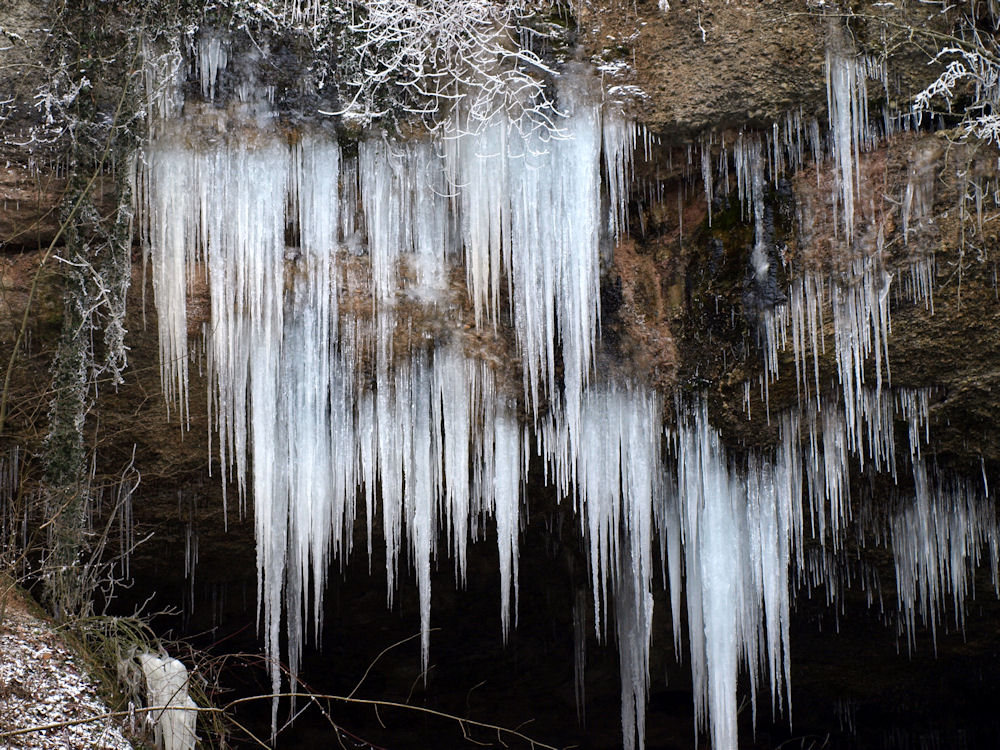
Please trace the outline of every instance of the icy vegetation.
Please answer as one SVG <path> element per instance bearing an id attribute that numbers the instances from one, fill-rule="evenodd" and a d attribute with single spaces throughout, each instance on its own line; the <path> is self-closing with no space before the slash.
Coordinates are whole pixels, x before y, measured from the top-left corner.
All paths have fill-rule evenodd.
<path id="1" fill-rule="evenodd" d="M 1000 7 L 995 0 L 986 3 L 973 3 L 967 10 L 962 38 L 940 49 L 935 57 L 936 61 L 948 61 L 946 68 L 937 79 L 916 97 L 913 108 L 918 114 L 933 113 L 936 102 L 944 100 L 950 113 L 952 106 L 963 87 L 971 85 L 973 103 L 962 115 L 962 127 L 965 137 L 1000 144 L 1000 65 L 997 55 L 999 49 L 997 31 L 1000 26 Z"/>
<path id="2" fill-rule="evenodd" d="M 148 706 L 159 710 L 151 713 L 156 745 L 163 750 L 193 750 L 197 742 L 196 730 L 197 716 L 197 707 L 187 692 L 188 671 L 181 662 L 171 657 L 161 657 L 145 652 L 137 657 L 146 682 Z"/>
<path id="3" fill-rule="evenodd" d="M 416 139 L 369 133 L 350 149 L 321 127 L 279 133 L 266 89 L 246 84 L 233 115 L 216 108 L 180 118 L 170 52 L 147 63 L 147 76 L 163 78 L 149 104 L 157 122 L 141 171 L 144 233 L 157 307 L 164 393 L 180 420 L 187 419 L 192 332 L 203 331 L 214 439 L 211 459 L 238 489 L 241 512 L 251 496 L 256 530 L 259 622 L 268 654 L 276 660 L 285 644 L 294 681 L 308 636 L 320 637 L 326 577 L 332 561 L 345 563 L 363 519 L 369 555 L 384 540 L 388 602 L 393 604 L 403 555 L 419 589 L 422 664 L 431 658 L 431 573 L 443 552 L 452 556 L 457 582 L 465 581 L 470 542 L 490 536 L 498 551 L 503 636 L 517 623 L 519 547 L 528 467 L 534 459 L 576 514 L 588 561 L 596 638 L 616 637 L 620 664 L 623 745 L 644 748 L 657 547 L 669 598 L 675 647 L 689 642 L 697 731 L 706 731 L 717 750 L 737 747 L 739 676 L 748 674 L 754 718 L 761 698 L 776 712 L 791 713 L 789 621 L 793 591 L 824 586 L 833 600 L 852 513 L 851 470 L 897 473 L 912 466 L 916 490 L 881 536 L 892 543 L 902 620 L 911 635 L 917 619 L 934 627 L 949 595 L 959 622 L 972 567 L 988 547 L 997 579 L 997 527 L 986 493 L 936 473 L 924 458 L 930 393 L 890 387 L 888 353 L 892 281 L 879 237 L 837 265 L 809 267 L 793 278 L 785 298 L 759 311 L 766 365 L 760 389 L 779 376 L 779 352 L 791 348 L 801 409 L 771 416 L 779 427 L 776 449 L 739 456 L 728 454 L 702 400 L 678 404 L 676 426 L 663 430 L 664 404 L 648 387 L 597 372 L 602 251 L 627 231 L 632 158 L 642 130 L 602 102 L 598 83 L 577 70 L 560 76 L 554 127 L 526 127 L 521 115 L 456 106 L 450 126 Z M 767 134 L 703 141 L 700 164 L 707 200 L 728 191 L 732 164 L 737 197 L 754 229 L 752 276 L 763 285 L 775 269 L 764 200 L 769 180 L 831 154 L 838 170 L 830 197 L 843 243 L 861 242 L 855 206 L 862 192 L 858 153 L 902 123 L 886 116 L 879 131 L 868 120 L 865 81 L 885 74 L 875 62 L 855 57 L 842 40 L 827 55 L 830 137 L 793 112 Z M 197 45 L 202 97 L 212 101 L 228 53 L 218 37 L 207 36 Z M 904 232 L 917 231 L 930 209 L 932 181 L 918 168 L 905 195 Z M 576 699 L 582 719 L 587 636 L 584 594 L 573 611 Z M 907 298 L 930 305 L 933 258 L 914 258 L 908 278 L 896 283 Z M 483 341 L 508 329 L 518 358 L 515 384 Z M 819 361 L 831 337 L 838 382 L 821 382 Z M 896 423 L 906 424 L 910 455 L 897 457 Z M 189 295 L 198 285 L 206 288 L 207 310 Z M 280 692 L 280 670 L 274 666 L 271 687 Z"/>
<path id="4" fill-rule="evenodd" d="M 465 125 L 476 131 L 498 114 L 522 126 L 550 128 L 556 115 L 538 75 L 554 72 L 527 45 L 523 45 L 516 32 L 533 3 L 529 0 L 365 0 L 350 4 L 350 32 L 355 42 L 354 73 L 346 83 L 353 95 L 344 112 L 367 119 L 378 116 L 384 99 L 403 93 L 407 99 L 406 110 L 436 124 L 455 124 L 447 118 L 436 117 L 460 99 L 467 116 Z M 317 17 L 323 13 L 317 0 L 306 0 Z"/>

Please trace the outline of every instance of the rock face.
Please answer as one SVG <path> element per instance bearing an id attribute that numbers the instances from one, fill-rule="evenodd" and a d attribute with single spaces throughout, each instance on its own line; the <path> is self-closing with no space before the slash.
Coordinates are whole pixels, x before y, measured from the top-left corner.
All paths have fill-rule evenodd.
<path id="1" fill-rule="evenodd" d="M 831 154 L 827 57 L 852 44 L 852 59 L 886 54 L 884 79 L 869 79 L 869 116 L 877 121 L 883 105 L 898 115 L 937 74 L 920 45 L 905 43 L 911 28 L 950 33 L 954 18 L 922 3 L 853 2 L 833 11 L 798 0 L 674 2 L 667 12 L 655 2 L 573 2 L 573 19 L 560 38 L 567 56 L 599 65 L 608 101 L 621 101 L 641 124 L 628 200 L 628 231 L 603 259 L 600 287 L 601 335 L 594 367 L 656 388 L 669 425 L 692 399 L 702 399 L 727 451 L 741 461 L 777 450 L 783 414 L 808 414 L 813 399 L 841 397 L 845 387 L 832 294 L 866 284 L 855 269 L 872 263 L 878 301 L 888 312 L 881 364 L 871 354 L 858 363 L 857 379 L 927 394 L 927 439 L 918 441 L 928 465 L 992 488 L 1000 481 L 1000 305 L 997 294 L 996 148 L 955 145 L 955 130 L 894 131 L 860 146 L 853 240 L 846 236 L 833 159 L 791 158 L 796 139 Z M 433 572 L 433 666 L 424 681 L 415 641 L 419 604 L 413 586 L 401 585 L 395 612 L 386 616 L 382 558 L 355 549 L 330 575 L 322 653 L 308 650 L 302 680 L 321 693 L 361 695 L 411 703 L 505 727 L 535 721 L 529 734 L 556 745 L 620 746 L 618 663 L 611 644 L 571 643 L 574 632 L 590 628 L 590 558 L 575 514 L 546 482 L 537 461 L 529 472 L 521 545 L 519 618 L 506 649 L 497 613 L 499 552 L 474 545 L 464 591 L 454 591 L 454 574 L 443 560 Z M 982 676 L 972 692 L 988 696 L 995 687 L 995 638 L 988 623 L 998 610 L 985 580 L 964 634 L 938 633 L 936 662 L 926 632 L 909 662 L 895 654 L 906 627 L 895 617 L 894 564 L 886 543 L 865 550 L 864 536 L 888 537 L 892 512 L 919 479 L 896 479 L 855 467 L 849 475 L 852 520 L 827 588 L 839 592 L 833 605 L 801 597 L 791 622 L 793 732 L 781 718 L 768 724 L 762 701 L 756 736 L 746 715 L 739 718 L 742 746 L 768 747 L 794 738 L 833 734 L 835 746 L 900 745 L 994 736 L 995 719 L 975 701 L 960 700 L 973 666 Z M 161 626 L 178 628 L 212 651 L 259 651 L 253 632 L 256 596 L 253 502 L 230 481 L 226 512 L 219 469 L 209 470 L 211 429 L 203 355 L 192 346 L 189 419 L 169 413 L 162 397 L 152 282 L 137 240 L 127 321 L 130 365 L 120 386 L 97 384 L 86 433 L 96 447 L 96 482 L 111 480 L 133 463 L 143 477 L 132 498 L 137 547 L 130 568 L 139 585 L 112 605 L 126 611 L 155 591 L 157 606 L 181 608 Z M 69 166 L 59 160 L 57 139 L 45 146 L 45 113 L 20 92 L 17 115 L 3 122 L 6 166 L 0 172 L 0 235 L 6 308 L 0 320 L 5 365 L 17 339 L 4 440 L 37 455 L 44 437 L 50 363 L 59 333 L 62 302 L 56 275 L 60 207 Z M 242 77 L 266 76 L 291 141 L 319 120 L 314 110 L 336 104 L 294 87 L 312 63 L 304 40 L 270 34 L 219 79 L 218 101 L 201 101 L 194 72 L 184 85 L 189 111 L 202 107 L 205 142 L 232 137 L 231 126 L 251 108 L 237 96 Z M 656 580 L 646 747 L 692 747 L 694 686 L 687 668 L 687 640 L 670 642 L 668 597 Z M 458 746 L 466 730 L 397 711 L 381 726 L 366 706 L 302 721 L 282 735 L 287 747 L 328 746 L 332 730 L 395 747 Z M 508 319 L 494 332 L 476 329 L 468 300 L 456 302 L 444 321 L 419 305 L 401 309 L 399 347 L 417 348 L 461 320 L 463 341 L 517 394 L 521 367 Z M 17 2 L 0 14 L 13 62 L 33 71 L 17 85 L 29 93 L 43 86 L 46 17 L 42 3 Z M 825 342 L 796 354 L 790 319 L 796 282 L 820 278 L 822 319 L 813 332 Z M 208 320 L 209 290 L 192 282 L 187 290 L 188 331 L 194 341 Z M 586 723 L 577 720 L 573 669 L 585 658 Z M 895 411 L 887 429 L 905 466 L 908 421 Z M 225 677 L 246 695 L 267 692 L 261 672 Z M 265 709 L 240 714 L 241 723 L 266 735 Z M 29 133 L 41 134 L 37 154 L 16 146 Z M 98 182 L 93 203 L 105 211 L 111 190 Z M 816 558 L 833 552 L 816 540 L 804 548 Z M 460 301 L 466 284 L 458 271 L 449 283 Z M 37 484 L 42 468 L 28 463 L 24 482 Z M 768 179 L 755 184 L 754 148 Z M 791 585 L 812 593 L 811 571 Z M 363 315 L 368 299 L 358 293 L 354 312 Z M 483 741 L 490 732 L 467 730 Z"/>
<path id="2" fill-rule="evenodd" d="M 679 3 L 668 12 L 661 12 L 654 3 L 596 3 L 582 22 L 585 42 L 604 63 L 620 65 L 621 75 L 643 92 L 639 105 L 642 121 L 663 137 L 680 142 L 713 130 L 767 127 L 790 110 L 801 107 L 810 112 L 824 108 L 823 64 L 825 25 L 805 11 L 804 3 L 780 0 L 762 2 L 706 3 Z"/>
<path id="3" fill-rule="evenodd" d="M 677 3 L 666 13 L 655 2 L 611 1 L 580 4 L 580 41 L 594 62 L 604 66 L 613 85 L 638 87 L 636 104 L 641 121 L 668 142 L 683 143 L 714 131 L 768 129 L 790 111 L 820 114 L 826 109 L 825 60 L 831 24 L 849 23 L 860 50 L 889 57 L 893 76 L 888 98 L 892 106 L 906 110 L 913 97 L 936 77 L 922 52 L 899 42 L 911 28 L 950 31 L 950 18 L 914 3 L 855 2 L 823 11 L 824 4 L 784 0 Z M 613 95 L 628 95 L 627 90 L 613 90 Z"/>

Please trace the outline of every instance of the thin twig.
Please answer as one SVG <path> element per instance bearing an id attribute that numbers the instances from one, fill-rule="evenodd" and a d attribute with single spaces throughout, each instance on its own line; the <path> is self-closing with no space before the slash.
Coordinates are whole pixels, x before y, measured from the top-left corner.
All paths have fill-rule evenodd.
<path id="1" fill-rule="evenodd" d="M 228 703 L 220 709 L 224 713 L 238 705 L 260 700 L 271 700 L 275 698 L 292 698 L 311 697 L 351 704 L 376 706 L 384 708 L 395 708 L 417 712 L 501 733 L 502 735 L 516 738 L 529 743 L 530 747 L 542 750 L 562 750 L 559 748 L 536 740 L 514 729 L 461 717 L 421 706 L 384 700 L 353 698 L 347 696 L 301 693 L 289 693 L 259 695 L 236 699 Z"/>
<path id="2" fill-rule="evenodd" d="M 424 707 L 392 701 L 354 698 L 346 696 L 290 692 L 275 694 L 263 694 L 236 699 L 220 707 L 188 706 L 165 705 L 110 712 L 90 717 L 69 720 L 0 732 L 0 741 L 33 733 L 131 716 L 138 713 L 152 713 L 172 710 L 224 715 L 231 720 L 231 710 L 237 706 L 261 700 L 272 700 L 276 698 L 301 698 L 320 699 L 353 704 L 413 711 L 456 722 L 463 727 L 467 725 L 496 732 L 499 737 L 505 736 L 519 739 L 540 750 L 564 750 L 532 738 L 514 729 L 466 718 Z M 266 744 L 234 720 L 234 725 L 249 735 L 259 746 L 267 748 Z"/>
<path id="3" fill-rule="evenodd" d="M 381 651 L 369 665 L 359 681 L 348 695 L 347 698 L 353 698 L 377 662 L 387 653 L 391 650 L 408 642 L 420 636 L 420 632 L 410 636 L 388 646 Z M 434 632 L 440 628 L 433 628 L 428 632 Z"/>

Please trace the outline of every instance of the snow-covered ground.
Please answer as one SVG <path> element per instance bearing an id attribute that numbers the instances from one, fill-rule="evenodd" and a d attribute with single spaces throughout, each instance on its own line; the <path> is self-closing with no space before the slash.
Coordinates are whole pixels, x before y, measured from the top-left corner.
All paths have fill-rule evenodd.
<path id="1" fill-rule="evenodd" d="M 98 695 L 95 684 L 51 626 L 30 614 L 17 602 L 9 601 L 0 612 L 0 750 L 20 748 L 71 750 L 95 749 L 106 750 L 131 750 L 132 746 L 124 737 L 118 722 L 107 718 L 83 723 L 65 724 L 108 714 L 110 709 Z M 11 731 L 62 724 L 66 725 L 10 736 Z"/>

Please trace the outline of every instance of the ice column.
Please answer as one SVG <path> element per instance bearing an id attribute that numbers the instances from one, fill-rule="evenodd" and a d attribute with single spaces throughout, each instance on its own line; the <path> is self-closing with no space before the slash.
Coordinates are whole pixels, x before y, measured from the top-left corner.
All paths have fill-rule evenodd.
<path id="1" fill-rule="evenodd" d="M 163 709 L 150 713 L 155 725 L 154 738 L 157 746 L 165 750 L 194 750 L 198 739 L 196 735 L 197 707 L 188 694 L 188 672 L 181 662 L 169 657 L 161 658 L 151 653 L 142 653 L 137 657 L 146 682 L 148 706 Z"/>

